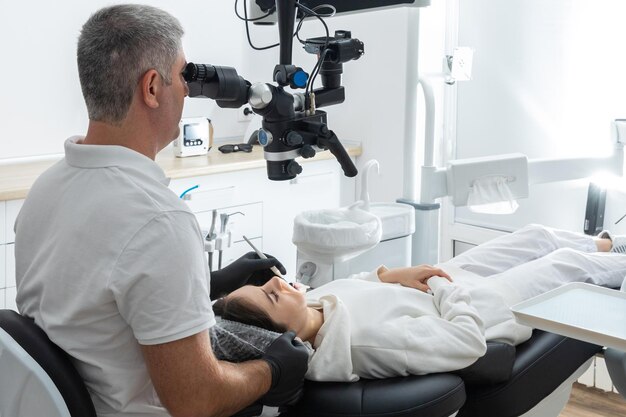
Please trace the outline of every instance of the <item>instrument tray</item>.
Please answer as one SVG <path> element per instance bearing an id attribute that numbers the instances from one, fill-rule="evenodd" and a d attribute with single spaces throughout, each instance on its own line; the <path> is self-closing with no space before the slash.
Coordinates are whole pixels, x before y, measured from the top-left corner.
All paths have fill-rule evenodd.
<path id="1" fill-rule="evenodd" d="M 614 348 L 626 352 L 626 293 L 594 285 L 582 283 L 570 283 L 515 305 L 512 310 L 518 322 L 525 325 L 595 344 Z"/>

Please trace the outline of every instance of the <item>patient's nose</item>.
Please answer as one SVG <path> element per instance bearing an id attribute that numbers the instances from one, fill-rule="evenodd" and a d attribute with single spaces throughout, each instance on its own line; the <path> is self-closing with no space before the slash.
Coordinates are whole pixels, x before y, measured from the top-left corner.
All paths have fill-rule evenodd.
<path id="1" fill-rule="evenodd" d="M 266 289 L 277 290 L 281 288 L 280 278 L 276 277 L 274 277 L 270 279 L 263 287 L 264 287 L 268 288 Z"/>

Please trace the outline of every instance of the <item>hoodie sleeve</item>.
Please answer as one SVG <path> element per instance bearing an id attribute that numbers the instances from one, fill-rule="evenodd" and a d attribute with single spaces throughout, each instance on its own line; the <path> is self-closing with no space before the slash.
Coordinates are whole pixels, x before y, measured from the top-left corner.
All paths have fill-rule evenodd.
<path id="1" fill-rule="evenodd" d="M 377 346 L 353 346 L 353 358 L 360 375 L 375 378 L 380 378 L 411 374 L 417 375 L 458 370 L 470 365 L 487 352 L 482 321 L 478 313 L 470 304 L 470 297 L 466 290 L 449 282 L 445 278 L 433 277 L 428 283 L 434 293 L 433 302 L 441 315 L 426 315 L 415 317 L 405 315 L 393 320 L 385 321 L 376 331 L 378 340 L 386 340 L 384 348 Z"/>
<path id="2" fill-rule="evenodd" d="M 373 282 L 381 282 L 378 276 L 378 272 L 380 268 L 385 266 L 383 266 L 382 265 L 377 268 L 371 271 L 362 272 L 353 274 L 347 277 L 347 279 L 355 279 Z"/>

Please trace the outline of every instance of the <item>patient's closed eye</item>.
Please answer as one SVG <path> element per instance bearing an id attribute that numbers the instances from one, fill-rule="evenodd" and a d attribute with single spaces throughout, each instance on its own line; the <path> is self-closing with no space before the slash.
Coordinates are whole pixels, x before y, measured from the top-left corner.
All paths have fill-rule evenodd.
<path id="1" fill-rule="evenodd" d="M 278 298 L 278 296 L 276 292 L 274 291 L 268 292 L 265 290 L 261 288 L 260 289 L 265 295 L 270 302 L 271 304 L 275 304 L 277 302 Z M 273 294 L 274 298 L 271 297 Z"/>

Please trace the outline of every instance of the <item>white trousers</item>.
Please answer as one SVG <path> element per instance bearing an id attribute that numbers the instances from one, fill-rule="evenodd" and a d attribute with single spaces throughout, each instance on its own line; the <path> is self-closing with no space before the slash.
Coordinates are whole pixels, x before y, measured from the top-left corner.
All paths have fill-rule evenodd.
<path id="1" fill-rule="evenodd" d="M 626 275 L 626 255 L 613 253 L 598 252 L 593 237 L 577 233 L 549 228 L 538 225 L 529 225 L 513 233 L 499 237 L 475 247 L 440 265 L 445 270 L 446 265 L 462 269 L 489 280 L 497 280 L 516 290 L 520 301 L 525 300 L 570 282 L 583 282 L 616 288 L 621 285 Z"/>

